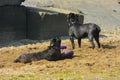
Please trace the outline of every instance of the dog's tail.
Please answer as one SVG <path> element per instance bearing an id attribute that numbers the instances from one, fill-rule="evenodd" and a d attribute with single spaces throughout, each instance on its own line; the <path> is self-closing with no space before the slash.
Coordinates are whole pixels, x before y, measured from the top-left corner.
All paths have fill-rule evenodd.
<path id="1" fill-rule="evenodd" d="M 99 33 L 101 30 L 101 28 L 97 25 L 95 23 L 96 28 L 98 31 Z"/>

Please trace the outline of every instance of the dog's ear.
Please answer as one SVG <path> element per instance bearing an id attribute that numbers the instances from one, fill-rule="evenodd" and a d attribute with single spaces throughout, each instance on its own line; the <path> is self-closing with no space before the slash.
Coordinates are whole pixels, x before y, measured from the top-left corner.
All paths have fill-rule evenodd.
<path id="1" fill-rule="evenodd" d="M 75 14 L 74 13 L 70 13 L 68 14 L 67 15 L 67 19 L 69 19 L 75 17 Z"/>
<path id="2" fill-rule="evenodd" d="M 56 37 L 52 39 L 53 42 L 57 42 L 55 41 L 60 40 L 60 37 Z"/>
<path id="3" fill-rule="evenodd" d="M 74 15 L 77 17 L 75 18 L 78 18 L 78 14 Z"/>
<path id="4" fill-rule="evenodd" d="M 56 42 L 56 38 L 53 38 L 52 41 L 55 42 Z"/>
<path id="5" fill-rule="evenodd" d="M 60 40 L 60 37 L 56 37 L 57 40 Z"/>
<path id="6" fill-rule="evenodd" d="M 76 21 L 79 21 L 79 17 L 77 13 L 76 15 L 75 18 L 76 16 Z"/>
<path id="7" fill-rule="evenodd" d="M 66 19 L 68 23 L 70 19 L 70 15 L 68 13 Z"/>
<path id="8" fill-rule="evenodd" d="M 57 39 L 53 38 L 50 43 L 50 46 L 54 46 L 56 42 L 56 40 Z"/>
<path id="9" fill-rule="evenodd" d="M 71 13 L 69 14 L 70 18 L 75 18 L 76 15 L 73 13 Z"/>
<path id="10" fill-rule="evenodd" d="M 70 22 L 70 19 L 75 19 L 75 14 L 73 13 L 69 13 L 67 16 L 67 22 Z"/>
<path id="11" fill-rule="evenodd" d="M 61 43 L 61 41 L 60 37 L 56 37 L 56 41 L 60 43 Z"/>
<path id="12" fill-rule="evenodd" d="M 57 40 L 59 43 L 60 44 L 61 44 L 61 40 L 59 36 L 57 39 Z"/>

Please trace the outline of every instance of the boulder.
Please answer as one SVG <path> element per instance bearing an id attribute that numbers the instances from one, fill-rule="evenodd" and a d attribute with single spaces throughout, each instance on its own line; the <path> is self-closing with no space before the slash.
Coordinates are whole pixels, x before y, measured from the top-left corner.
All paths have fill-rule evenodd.
<path id="1" fill-rule="evenodd" d="M 59 9 L 56 10 L 36 8 L 28 8 L 27 11 L 27 37 L 28 39 L 41 40 L 50 39 L 57 36 L 68 36 L 68 24 L 66 18 L 67 18 L 67 14 L 60 12 L 56 11 Z M 79 15 L 79 19 L 82 25 L 84 18 L 84 16 L 83 15 Z"/>
<path id="2" fill-rule="evenodd" d="M 11 42 L 9 41 L 18 40 L 25 39 L 26 37 L 26 8 L 23 6 L 1 6 L 0 9 L 0 43 Z"/>
<path id="3" fill-rule="evenodd" d="M 26 0 L 0 0 L 0 6 L 9 5 L 19 5 Z"/>

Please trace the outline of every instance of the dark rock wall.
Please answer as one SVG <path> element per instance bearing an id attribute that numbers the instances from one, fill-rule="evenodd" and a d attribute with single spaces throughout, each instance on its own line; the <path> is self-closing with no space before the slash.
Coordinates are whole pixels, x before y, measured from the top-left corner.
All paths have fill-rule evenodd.
<path id="1" fill-rule="evenodd" d="M 45 14 L 44 17 L 40 16 L 40 14 L 35 12 L 30 12 L 28 16 L 29 16 L 28 19 L 28 38 L 33 39 L 47 39 L 57 36 L 63 36 L 67 35 L 67 23 L 65 19 L 66 17 L 66 15 L 62 14 Z"/>
<path id="2" fill-rule="evenodd" d="M 30 39 L 41 39 L 39 40 L 49 39 L 57 36 L 61 37 L 59 36 L 68 36 L 68 27 L 67 18 L 66 20 L 67 15 L 65 14 L 55 13 L 57 12 L 53 13 L 49 13 L 49 12 L 41 14 L 43 13 L 39 11 L 37 12 L 33 10 L 28 10 L 28 20 L 27 18 L 28 22 L 28 28 L 27 37 Z M 78 17 L 80 18 L 80 22 L 83 23 L 83 21 L 84 17 L 81 15 Z"/>
<path id="3" fill-rule="evenodd" d="M 0 6 L 11 5 L 20 5 L 21 3 L 25 1 L 26 0 L 0 0 Z"/>
<path id="4" fill-rule="evenodd" d="M 3 6 L 1 7 L 0 8 L 0 42 L 5 42 L 14 40 L 18 40 L 26 38 L 26 8 L 23 6 Z"/>
<path id="5" fill-rule="evenodd" d="M 66 18 L 67 15 L 66 14 L 62 14 L 55 12 L 50 11 L 46 12 L 43 12 L 46 10 L 42 10 L 38 9 L 37 10 L 34 8 L 27 8 L 23 6 L 17 6 L 19 5 L 12 6 L 8 5 L 10 6 L 1 6 L 0 9 L 0 43 L 2 43 L 16 40 L 27 39 L 25 38 L 30 39 L 39 40 L 50 39 L 57 36 L 67 36 L 68 34 L 68 26 Z M 82 24 L 83 22 L 83 16 L 80 16 L 81 22 Z"/>

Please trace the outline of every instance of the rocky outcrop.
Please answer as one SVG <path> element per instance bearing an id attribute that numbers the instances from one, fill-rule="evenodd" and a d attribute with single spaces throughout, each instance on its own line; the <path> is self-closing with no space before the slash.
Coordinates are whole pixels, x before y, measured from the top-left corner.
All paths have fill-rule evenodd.
<path id="1" fill-rule="evenodd" d="M 58 11 L 44 9 L 38 8 L 32 8 L 19 5 L 18 6 L 14 5 L 3 5 L 5 6 L 0 6 L 0 36 L 0 43 L 10 42 L 11 41 L 25 39 L 30 39 L 39 40 L 50 39 L 57 36 L 67 36 L 68 34 L 68 28 L 67 19 L 66 21 L 67 14 L 58 12 Z M 84 17 L 81 15 L 79 15 L 81 23 L 83 23 L 83 21 Z"/>
<path id="2" fill-rule="evenodd" d="M 19 5 L 26 0 L 0 0 L 0 6 L 9 5 Z"/>
<path id="3" fill-rule="evenodd" d="M 23 6 L 1 6 L 0 9 L 0 37 L 1 35 L 0 39 L 0 43 L 9 42 L 14 40 L 18 40 L 26 38 L 26 8 Z"/>
<path id="4" fill-rule="evenodd" d="M 67 14 L 58 12 L 56 11 L 49 10 L 47 9 L 34 8 L 30 8 L 26 11 L 28 11 L 27 14 L 28 12 L 27 17 L 27 23 L 28 27 L 27 32 L 27 38 L 32 39 L 44 40 L 45 39 L 50 39 L 57 36 L 68 36 L 68 25 L 67 21 L 66 17 L 67 19 Z M 79 15 L 79 19 L 82 24 L 83 22 L 84 17 L 83 15 Z"/>

